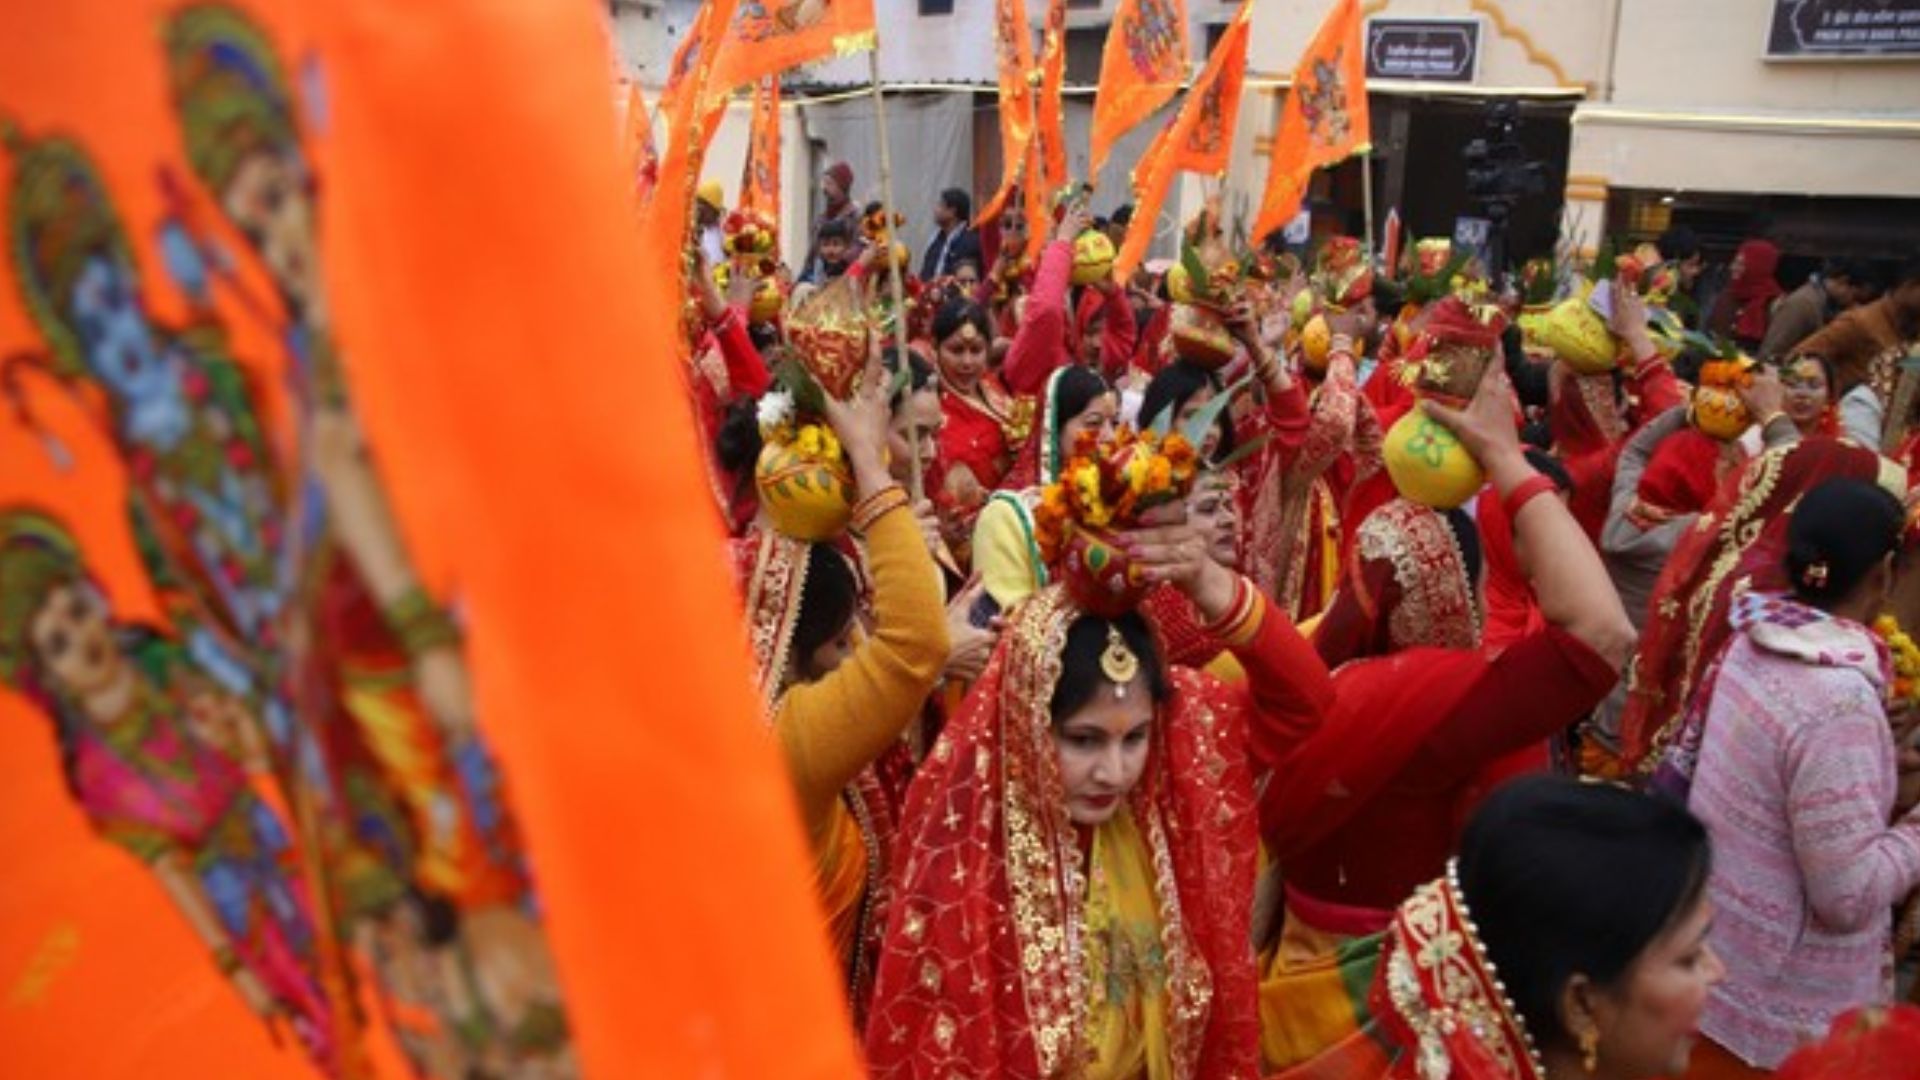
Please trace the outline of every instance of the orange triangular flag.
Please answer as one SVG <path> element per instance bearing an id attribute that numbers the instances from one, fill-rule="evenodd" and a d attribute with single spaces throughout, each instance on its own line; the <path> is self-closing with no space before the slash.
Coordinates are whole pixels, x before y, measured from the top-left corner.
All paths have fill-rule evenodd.
<path id="1" fill-rule="evenodd" d="M 977 215 L 977 222 L 984 224 L 998 217 L 1011 190 L 1025 172 L 1025 186 L 1032 187 L 1040 181 L 1036 171 L 1027 171 L 1029 145 L 1033 138 L 1036 111 L 1033 89 L 1027 81 L 1027 74 L 1033 67 L 1031 33 L 1027 22 L 1025 0 L 995 0 L 995 44 L 998 72 L 998 104 L 1003 170 L 1002 181 L 997 191 Z"/>
<path id="2" fill-rule="evenodd" d="M 1113 145 L 1126 132 L 1146 120 L 1178 92 L 1187 75 L 1189 50 L 1185 0 L 1121 0 L 1106 38 L 1090 136 L 1090 176 L 1098 177 Z"/>
<path id="3" fill-rule="evenodd" d="M 641 239 L 650 252 L 681 252 L 693 214 L 692 203 L 704 161 L 705 152 L 727 106 L 725 93 L 709 93 L 710 77 L 737 0 L 705 0 L 672 59 L 660 106 L 668 121 L 667 146 L 657 165 L 654 182 L 642 209 Z"/>
<path id="4" fill-rule="evenodd" d="M 1041 189 L 1050 196 L 1068 184 L 1068 169 L 1065 136 L 1063 93 L 1065 60 L 1066 0 L 1049 0 L 1040 61 L 1041 79 L 1036 106 L 1036 137 L 1041 151 Z"/>
<path id="5" fill-rule="evenodd" d="M 1275 132 L 1269 175 L 1252 234 L 1256 241 L 1284 225 L 1298 212 L 1314 170 L 1370 148 L 1370 118 L 1366 91 L 1362 12 L 1359 0 L 1337 0 L 1298 64 Z"/>
<path id="6" fill-rule="evenodd" d="M 1245 77 L 1252 0 L 1245 0 L 1216 44 L 1205 69 L 1189 91 L 1175 120 L 1159 134 L 1142 159 L 1145 176 L 1136 175 L 1134 190 L 1136 209 L 1115 264 L 1117 279 L 1125 281 L 1144 258 L 1156 229 L 1158 216 L 1177 173 L 1184 171 L 1218 175 L 1226 170 Z"/>
<path id="7" fill-rule="evenodd" d="M 781 100 L 780 78 L 770 74 L 762 78 L 755 88 L 749 132 L 747 156 L 743 168 L 739 202 L 740 209 L 757 211 L 777 226 L 780 206 Z"/>
<path id="8" fill-rule="evenodd" d="M 875 47 L 874 0 L 787 0 L 781 3 L 752 2 L 739 5 L 733 13 L 730 30 L 721 41 L 708 86 L 709 94 L 728 95 L 742 87 L 757 83 L 764 77 L 833 56 L 843 56 Z"/>

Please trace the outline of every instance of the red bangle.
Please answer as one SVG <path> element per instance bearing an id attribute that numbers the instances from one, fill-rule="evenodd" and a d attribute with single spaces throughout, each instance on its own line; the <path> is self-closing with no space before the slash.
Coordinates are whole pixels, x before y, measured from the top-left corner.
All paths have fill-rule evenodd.
<path id="1" fill-rule="evenodd" d="M 1516 521 L 1520 512 L 1534 497 L 1556 491 L 1556 484 L 1552 478 L 1537 472 L 1514 487 L 1503 499 L 1503 505 L 1510 523 Z"/>

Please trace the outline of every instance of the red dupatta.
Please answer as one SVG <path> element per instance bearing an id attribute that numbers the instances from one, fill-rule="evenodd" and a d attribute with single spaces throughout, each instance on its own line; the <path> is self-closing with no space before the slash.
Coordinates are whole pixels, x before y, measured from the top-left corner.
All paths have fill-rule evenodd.
<path id="1" fill-rule="evenodd" d="M 1814 437 L 1756 456 L 1716 498 L 1710 510 L 1681 538 L 1656 585 L 1639 648 L 1629 667 L 1629 697 L 1621 719 L 1622 759 L 1629 769 L 1644 771 L 1656 763 L 1709 664 L 1717 658 L 1732 634 L 1728 618 L 1734 599 L 1750 589 L 1779 591 L 1788 587 L 1782 569 L 1788 516 L 1801 495 L 1821 482 L 1838 476 L 1874 480 L 1903 495 L 1906 484 L 1898 466 L 1866 448 L 1841 439 Z"/>
<path id="2" fill-rule="evenodd" d="M 890 916 L 865 1046 L 875 1077 L 981 1076 L 1014 1077 L 1073 1076 L 1084 1062 L 1088 996 L 1082 941 L 1086 887 L 1079 834 L 1066 815 L 1049 708 L 1068 628 L 1081 615 L 1055 586 L 1019 606 L 984 674 L 929 755 L 910 788 L 900 835 Z M 1147 770 L 1128 805 L 1153 861 L 1165 954 L 1168 1029 L 1177 1073 L 1183 1077 L 1252 1077 L 1257 1067 L 1256 975 L 1249 940 L 1254 870 L 1251 779 L 1246 765 L 1246 701 L 1199 673 L 1175 667 L 1172 696 L 1158 709 Z"/>

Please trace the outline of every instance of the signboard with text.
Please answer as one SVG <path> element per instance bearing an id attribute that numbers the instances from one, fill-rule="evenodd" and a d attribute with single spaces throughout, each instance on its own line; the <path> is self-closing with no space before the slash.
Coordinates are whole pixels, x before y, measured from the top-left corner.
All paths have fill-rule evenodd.
<path id="1" fill-rule="evenodd" d="M 1481 24 L 1478 18 L 1369 18 L 1366 23 L 1366 74 L 1369 79 L 1471 83 L 1477 78 Z"/>
<path id="2" fill-rule="evenodd" d="M 1765 52 L 1768 59 L 1875 58 L 1920 58 L 1920 0 L 1774 0 Z"/>

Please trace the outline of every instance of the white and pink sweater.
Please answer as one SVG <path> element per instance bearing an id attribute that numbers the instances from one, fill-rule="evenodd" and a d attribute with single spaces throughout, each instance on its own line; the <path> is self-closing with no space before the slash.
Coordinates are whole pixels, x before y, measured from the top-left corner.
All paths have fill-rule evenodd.
<path id="1" fill-rule="evenodd" d="M 1714 681 L 1689 806 L 1710 832 L 1714 854 L 1708 893 L 1717 910 L 1710 942 L 1727 967 L 1727 979 L 1715 989 L 1700 1027 L 1705 1034 L 1752 1065 L 1772 1069 L 1803 1040 L 1824 1036 L 1834 1016 L 1851 1007 L 1890 1000 L 1892 907 L 1920 884 L 1920 820 L 1911 815 L 1888 827 L 1896 790 L 1895 749 L 1883 702 L 1889 667 L 1884 648 L 1870 630 L 1783 598 L 1750 594 L 1737 603 L 1732 618 L 1737 631 Z"/>

